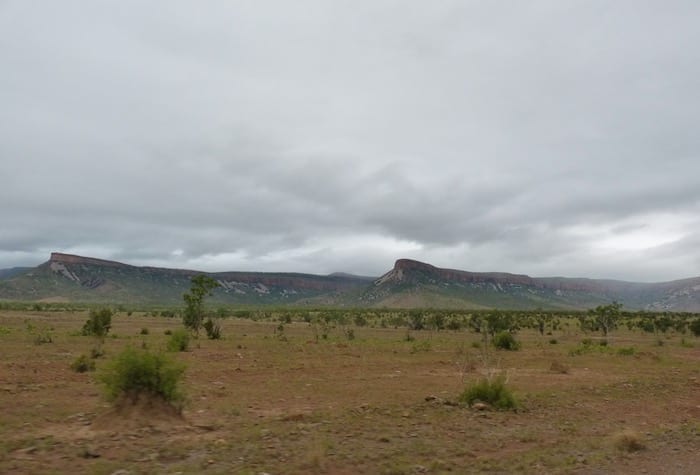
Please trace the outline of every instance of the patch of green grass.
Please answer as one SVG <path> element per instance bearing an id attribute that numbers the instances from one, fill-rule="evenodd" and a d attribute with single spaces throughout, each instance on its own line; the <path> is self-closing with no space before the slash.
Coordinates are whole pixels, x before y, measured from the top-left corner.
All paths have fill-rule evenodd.
<path id="1" fill-rule="evenodd" d="M 464 391 L 458 398 L 460 402 L 465 403 L 471 407 L 474 403 L 479 402 L 488 404 L 499 410 L 508 410 L 517 408 L 517 403 L 515 398 L 510 389 L 506 387 L 506 380 L 504 375 L 500 374 L 494 378 L 483 378 L 479 381 L 467 387 Z"/>

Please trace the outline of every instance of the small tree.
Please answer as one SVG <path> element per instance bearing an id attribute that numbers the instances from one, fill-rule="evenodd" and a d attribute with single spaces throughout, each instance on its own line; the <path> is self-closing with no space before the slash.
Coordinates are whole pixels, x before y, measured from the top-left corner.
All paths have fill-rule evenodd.
<path id="1" fill-rule="evenodd" d="M 591 317 L 592 315 L 594 325 L 603 332 L 603 336 L 607 337 L 610 331 L 616 328 L 621 312 L 622 305 L 614 300 L 611 304 L 597 307 L 591 312 Z"/>
<path id="2" fill-rule="evenodd" d="M 189 293 L 182 294 L 186 305 L 183 316 L 183 322 L 185 326 L 194 332 L 199 336 L 199 331 L 203 324 L 204 316 L 204 300 L 206 296 L 211 296 L 213 290 L 219 286 L 218 282 L 212 278 L 205 275 L 201 274 L 191 278 L 191 288 Z"/>

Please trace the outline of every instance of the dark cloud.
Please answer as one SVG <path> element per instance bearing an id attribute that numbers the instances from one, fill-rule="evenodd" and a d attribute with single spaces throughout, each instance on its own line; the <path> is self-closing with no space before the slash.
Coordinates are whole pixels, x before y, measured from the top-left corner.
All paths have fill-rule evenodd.
<path id="1" fill-rule="evenodd" d="M 206 7 L 185 2 L 65 2 L 43 5 L 14 1 L 0 3 L 0 104 L 0 200 L 4 222 L 0 235 L 0 267 L 41 263 L 53 249 L 136 263 L 222 270 L 244 269 L 381 274 L 399 257 L 415 257 L 445 267 L 555 275 L 661 280 L 700 274 L 696 216 L 700 210 L 699 106 L 700 32 L 695 23 L 700 11 L 698 2 L 579 1 L 575 2 L 384 2 L 207 2 Z"/>

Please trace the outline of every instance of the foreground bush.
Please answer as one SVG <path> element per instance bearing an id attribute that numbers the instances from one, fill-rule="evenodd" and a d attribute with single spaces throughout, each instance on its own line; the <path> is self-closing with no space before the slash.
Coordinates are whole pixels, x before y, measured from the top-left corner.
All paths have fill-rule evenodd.
<path id="1" fill-rule="evenodd" d="M 480 402 L 488 404 L 499 410 L 507 410 L 517 408 L 517 403 L 511 391 L 506 386 L 505 375 L 500 375 L 494 378 L 484 378 L 478 382 L 466 388 L 464 392 L 459 396 L 458 400 L 471 406 L 476 402 Z"/>
<path id="2" fill-rule="evenodd" d="M 132 348 L 128 348 L 117 356 L 100 376 L 100 380 L 104 383 L 107 397 L 111 401 L 122 400 L 126 399 L 135 402 L 143 396 L 161 399 L 177 407 L 181 405 L 183 397 L 179 387 L 184 371 L 184 367 L 163 354 L 156 354 Z"/>

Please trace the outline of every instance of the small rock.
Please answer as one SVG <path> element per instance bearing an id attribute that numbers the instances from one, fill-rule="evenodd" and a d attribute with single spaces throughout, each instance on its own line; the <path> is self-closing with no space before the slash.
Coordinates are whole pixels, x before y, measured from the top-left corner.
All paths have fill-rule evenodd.
<path id="1" fill-rule="evenodd" d="M 472 408 L 479 411 L 483 411 L 489 409 L 489 407 L 487 404 L 479 402 L 472 404 Z"/>

